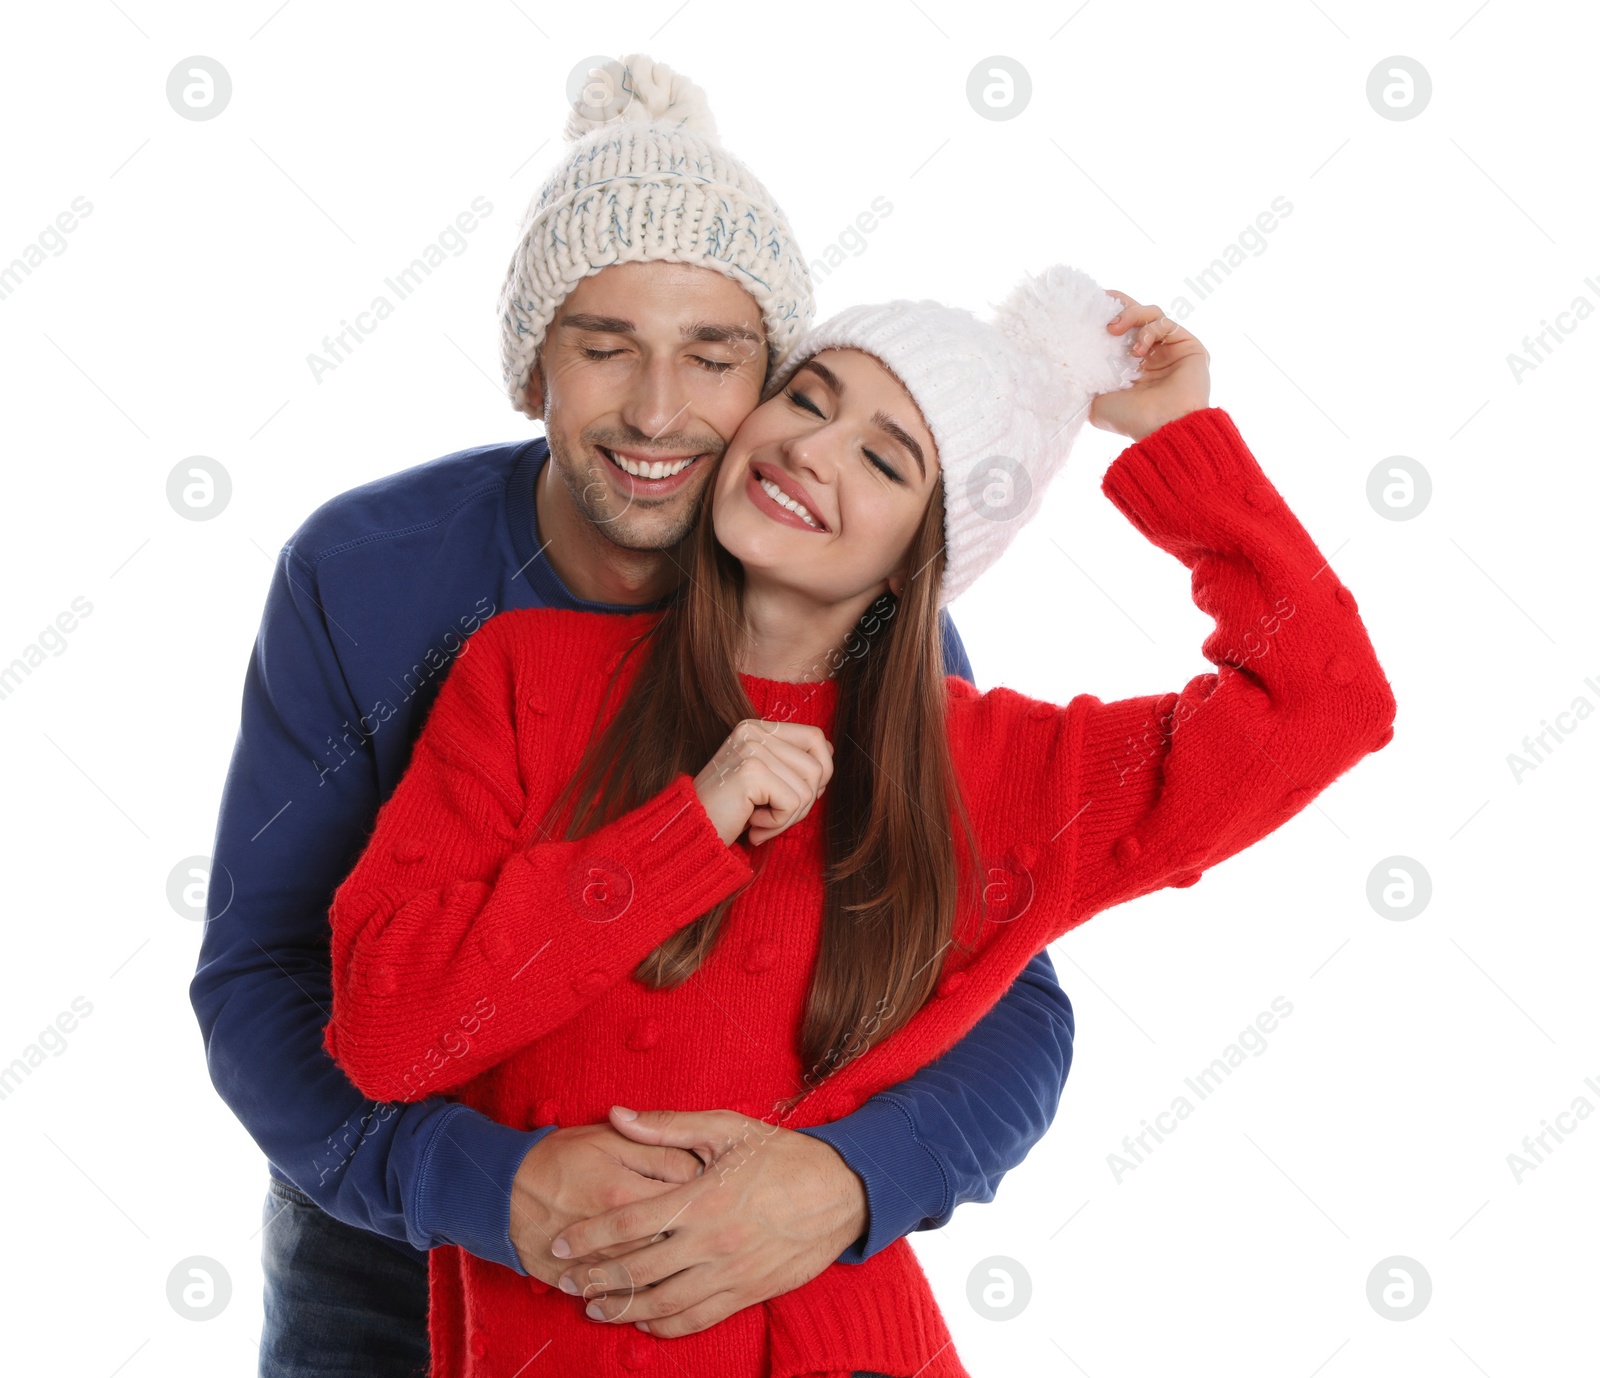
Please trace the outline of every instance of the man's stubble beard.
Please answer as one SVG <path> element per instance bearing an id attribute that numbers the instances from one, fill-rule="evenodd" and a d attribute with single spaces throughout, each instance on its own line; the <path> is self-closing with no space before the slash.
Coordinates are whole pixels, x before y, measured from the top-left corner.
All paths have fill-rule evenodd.
<path id="1" fill-rule="evenodd" d="M 681 493 L 673 495 L 673 502 L 686 505 L 676 519 L 665 516 L 664 506 L 643 506 L 623 501 L 622 511 L 611 510 L 620 499 L 598 469 L 611 463 L 603 457 L 590 458 L 585 452 L 576 462 L 566 453 L 564 443 L 558 443 L 547 426 L 546 441 L 558 472 L 577 510 L 601 537 L 619 548 L 637 551 L 667 551 L 678 547 L 695 526 L 701 501 L 708 500 L 709 478 L 702 478 L 698 492 L 687 498 Z M 708 454 L 704 467 L 713 470 L 720 455 Z"/>

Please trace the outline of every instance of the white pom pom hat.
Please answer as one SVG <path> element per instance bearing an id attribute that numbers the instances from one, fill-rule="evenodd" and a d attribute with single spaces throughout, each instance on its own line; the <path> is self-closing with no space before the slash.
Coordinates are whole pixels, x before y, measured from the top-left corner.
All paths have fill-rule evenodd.
<path id="1" fill-rule="evenodd" d="M 1130 352 L 1137 330 L 1113 336 L 1105 328 L 1123 305 L 1077 268 L 1057 264 L 1018 284 L 987 323 L 968 311 L 926 299 L 850 307 L 808 331 L 768 383 L 766 398 L 778 393 L 804 361 L 826 349 L 853 348 L 872 354 L 894 373 L 915 400 L 938 447 L 943 484 L 946 560 L 938 600 L 941 607 L 955 599 L 998 557 L 1040 506 L 1046 486 L 1064 463 L 1096 395 L 1129 387 L 1139 376 L 1140 360 Z"/>
<path id="2" fill-rule="evenodd" d="M 657 260 L 683 262 L 720 271 L 751 293 L 761 309 L 768 338 L 769 370 L 782 362 L 815 313 L 809 272 L 782 209 L 745 165 L 722 148 L 703 91 L 689 79 L 642 53 L 592 69 L 566 121 L 567 154 L 527 206 L 499 298 L 503 381 L 515 409 L 529 414 L 523 393 L 539 345 L 562 302 L 582 278 L 617 263 Z"/>

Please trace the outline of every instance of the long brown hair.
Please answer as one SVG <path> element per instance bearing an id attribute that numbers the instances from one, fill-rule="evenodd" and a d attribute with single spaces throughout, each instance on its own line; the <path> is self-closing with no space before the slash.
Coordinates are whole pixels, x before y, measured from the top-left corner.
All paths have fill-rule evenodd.
<path id="1" fill-rule="evenodd" d="M 944 561 L 942 473 L 906 557 L 907 579 L 901 599 L 886 592 L 863 617 L 839 655 L 833 772 L 825 800 L 824 910 L 820 942 L 798 1048 L 813 1083 L 905 1023 L 930 997 L 950 946 L 967 946 L 956 928 L 958 912 L 980 909 L 976 843 L 955 773 L 946 730 L 946 692 L 937 598 Z M 698 774 L 720 749 L 737 721 L 757 716 L 737 676 L 743 644 L 743 567 L 716 541 L 711 513 L 720 460 L 706 487 L 695 526 L 674 555 L 685 577 L 658 621 L 628 645 L 602 695 L 601 716 L 630 657 L 644 657 L 608 728 L 593 739 L 544 823 L 552 829 L 570 806 L 563 837 L 579 838 L 653 797 L 679 773 Z M 695 971 L 711 951 L 736 894 L 675 933 L 641 961 L 634 975 L 656 989 L 674 987 Z M 966 854 L 959 858 L 949 823 L 958 816 Z"/>

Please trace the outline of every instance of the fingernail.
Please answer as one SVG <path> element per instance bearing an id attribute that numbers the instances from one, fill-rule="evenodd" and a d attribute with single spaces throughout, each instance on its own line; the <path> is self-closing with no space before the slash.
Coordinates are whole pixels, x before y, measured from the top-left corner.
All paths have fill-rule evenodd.
<path id="1" fill-rule="evenodd" d="M 637 1118 L 637 1112 L 621 1106 L 612 1106 L 619 1119 L 628 1120 L 632 1120 Z"/>
<path id="2" fill-rule="evenodd" d="M 580 1292 L 577 1284 L 569 1277 L 564 1275 L 560 1277 L 558 1285 L 563 1292 L 572 1295 L 576 1295 Z"/>
<path id="3" fill-rule="evenodd" d="M 560 1258 L 566 1258 L 570 1256 L 570 1248 L 566 1241 L 562 1238 L 558 1238 L 551 1243 L 551 1254 Z"/>
<path id="4" fill-rule="evenodd" d="M 590 1318 L 598 1321 L 604 1319 L 604 1312 L 598 1303 L 592 1302 L 585 1308 L 585 1314 Z"/>
<path id="5" fill-rule="evenodd" d="M 640 1321 L 635 1321 L 635 1327 L 649 1334 L 649 1329 L 647 1323 Z"/>

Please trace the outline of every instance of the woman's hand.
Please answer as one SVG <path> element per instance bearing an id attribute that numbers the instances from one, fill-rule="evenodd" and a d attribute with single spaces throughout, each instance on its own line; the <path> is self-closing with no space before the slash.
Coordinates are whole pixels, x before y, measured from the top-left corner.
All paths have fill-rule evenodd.
<path id="1" fill-rule="evenodd" d="M 1090 404 L 1089 419 L 1093 426 L 1139 440 L 1180 415 L 1209 406 L 1209 355 L 1195 336 L 1167 318 L 1158 307 L 1143 305 L 1114 288 L 1108 293 L 1124 303 L 1124 310 L 1107 325 L 1108 331 L 1119 335 L 1137 327 L 1139 331 L 1132 353 L 1141 359 L 1141 374 L 1129 388 L 1097 395 Z"/>
<path id="2" fill-rule="evenodd" d="M 719 751 L 694 780 L 696 792 L 723 841 L 730 846 L 749 825 L 751 844 L 763 843 L 805 817 L 833 775 L 832 748 L 819 726 L 747 718 L 736 725 Z"/>

